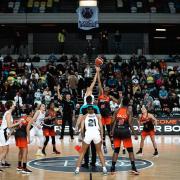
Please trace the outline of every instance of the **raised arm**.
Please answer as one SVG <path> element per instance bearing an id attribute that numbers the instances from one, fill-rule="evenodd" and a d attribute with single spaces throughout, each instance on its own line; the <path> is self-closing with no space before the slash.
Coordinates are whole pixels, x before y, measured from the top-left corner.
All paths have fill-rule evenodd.
<path id="1" fill-rule="evenodd" d="M 100 78 L 100 68 L 98 67 L 96 67 L 97 76 L 98 80 L 99 94 L 99 95 L 103 94 L 103 89 L 102 84 Z"/>
<path id="2" fill-rule="evenodd" d="M 57 89 L 57 93 L 59 101 L 60 100 L 62 100 L 62 97 L 60 93 L 60 85 L 58 83 Z"/>
<path id="3" fill-rule="evenodd" d="M 92 92 L 95 85 L 97 78 L 97 71 L 96 73 L 91 84 L 89 88 L 90 88 L 91 91 L 92 89 Z"/>

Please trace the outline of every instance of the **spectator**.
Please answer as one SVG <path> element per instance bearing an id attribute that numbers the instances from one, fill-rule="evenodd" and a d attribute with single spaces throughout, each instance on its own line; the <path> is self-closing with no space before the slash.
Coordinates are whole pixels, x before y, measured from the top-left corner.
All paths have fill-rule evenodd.
<path id="1" fill-rule="evenodd" d="M 51 53 L 49 57 L 48 56 L 48 61 L 52 63 L 53 65 L 55 61 L 56 63 L 58 60 L 58 58 L 53 54 L 55 53 Z"/>
<path id="2" fill-rule="evenodd" d="M 159 96 L 161 103 L 163 103 L 167 101 L 168 97 L 168 93 L 166 89 L 165 90 L 165 86 L 161 86 L 161 90 L 159 90 Z"/>
<path id="3" fill-rule="evenodd" d="M 43 96 L 45 104 L 48 106 L 51 101 L 51 95 L 52 95 L 51 91 L 50 91 L 48 86 L 44 89 L 43 94 Z"/>
<path id="4" fill-rule="evenodd" d="M 151 112 L 153 109 L 153 99 L 147 92 L 144 97 L 143 103 L 147 108 L 147 110 Z"/>
<path id="5" fill-rule="evenodd" d="M 108 53 L 108 34 L 107 30 L 100 32 L 100 39 L 101 49 L 101 53 Z"/>
<path id="6" fill-rule="evenodd" d="M 58 38 L 59 48 L 59 52 L 60 54 L 64 53 L 64 49 L 65 43 L 66 33 L 65 29 L 64 29 L 60 30 L 60 32 L 58 34 Z"/>
<path id="7" fill-rule="evenodd" d="M 59 62 L 66 62 L 68 59 L 67 55 L 63 53 L 59 60 Z"/>
<path id="8" fill-rule="evenodd" d="M 18 115 L 18 117 L 21 116 L 21 110 L 23 106 L 23 101 L 20 93 L 18 92 L 17 91 L 15 98 L 14 96 L 14 100 L 16 105 L 15 109 L 16 107 L 15 111 L 17 117 Z"/>
<path id="9" fill-rule="evenodd" d="M 87 64 L 86 68 L 84 70 L 84 75 L 85 79 L 86 87 L 89 87 L 90 83 L 90 82 L 92 79 L 92 71 L 93 71 L 89 64 Z"/>
<path id="10" fill-rule="evenodd" d="M 10 61 L 10 69 L 11 71 L 15 71 L 15 73 L 18 69 L 18 64 L 17 63 L 13 58 L 11 63 Z"/>
<path id="11" fill-rule="evenodd" d="M 23 54 L 20 54 L 17 60 L 19 62 L 25 62 L 25 58 Z"/>
<path id="12" fill-rule="evenodd" d="M 34 99 L 35 97 L 34 102 L 34 104 L 41 104 L 42 103 L 42 99 L 43 95 L 40 90 L 41 89 L 37 89 L 37 90 L 34 94 Z"/>
<path id="13" fill-rule="evenodd" d="M 39 79 L 39 75 L 36 69 L 33 69 L 31 75 L 30 79 L 33 79 L 38 80 Z"/>
<path id="14" fill-rule="evenodd" d="M 36 53 L 34 57 L 32 59 L 33 62 L 40 62 L 40 58 L 38 53 Z"/>
<path id="15" fill-rule="evenodd" d="M 72 94 L 73 98 L 76 98 L 77 94 L 78 78 L 75 76 L 74 72 L 71 72 L 69 76 L 68 77 L 68 83 L 69 87 L 72 91 Z"/>
<path id="16" fill-rule="evenodd" d="M 21 36 L 19 32 L 17 32 L 15 33 L 14 42 L 14 54 L 19 54 L 19 51 L 21 43 Z"/>

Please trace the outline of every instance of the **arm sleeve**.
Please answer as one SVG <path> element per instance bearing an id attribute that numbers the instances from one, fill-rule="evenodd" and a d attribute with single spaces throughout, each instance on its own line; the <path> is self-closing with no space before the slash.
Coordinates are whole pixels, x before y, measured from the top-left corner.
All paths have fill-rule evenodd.
<path id="1" fill-rule="evenodd" d="M 83 114 L 82 111 L 83 107 L 81 107 L 80 110 L 79 114 L 82 115 Z"/>
<path id="2" fill-rule="evenodd" d="M 98 106 L 94 106 L 95 109 L 97 114 L 100 114 L 100 111 Z"/>

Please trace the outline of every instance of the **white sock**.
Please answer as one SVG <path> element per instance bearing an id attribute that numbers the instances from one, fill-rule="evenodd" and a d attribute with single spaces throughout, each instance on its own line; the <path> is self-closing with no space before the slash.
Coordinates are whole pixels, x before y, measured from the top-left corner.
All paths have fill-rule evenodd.
<path id="1" fill-rule="evenodd" d="M 103 171 L 106 171 L 107 170 L 105 166 L 103 167 Z"/>
<path id="2" fill-rule="evenodd" d="M 79 171 L 81 169 L 78 167 L 76 167 L 76 171 Z"/>
<path id="3" fill-rule="evenodd" d="M 2 160 L 1 163 L 4 164 L 5 164 L 5 160 Z"/>

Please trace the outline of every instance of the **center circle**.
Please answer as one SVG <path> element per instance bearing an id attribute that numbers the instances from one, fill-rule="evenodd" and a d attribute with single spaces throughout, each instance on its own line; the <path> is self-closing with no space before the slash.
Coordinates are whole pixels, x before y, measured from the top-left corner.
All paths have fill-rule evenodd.
<path id="1" fill-rule="evenodd" d="M 78 156 L 69 156 L 67 157 L 59 157 L 45 158 L 33 160 L 29 162 L 28 161 L 28 166 L 37 169 L 45 170 L 57 172 L 74 172 L 76 165 L 77 159 L 78 161 Z M 131 170 L 131 164 L 129 158 L 123 157 L 119 157 L 116 164 L 116 171 L 127 171 Z M 135 162 L 137 169 L 142 169 L 150 167 L 154 164 L 150 161 L 142 159 L 136 159 Z M 87 169 L 85 168 L 81 168 L 81 172 L 91 172 L 89 171 L 96 172 L 100 172 L 102 171 L 101 166 L 99 159 L 97 159 L 97 167 L 95 168 L 91 168 Z M 105 156 L 107 169 L 109 170 L 111 165 L 112 157 L 110 156 Z"/>

